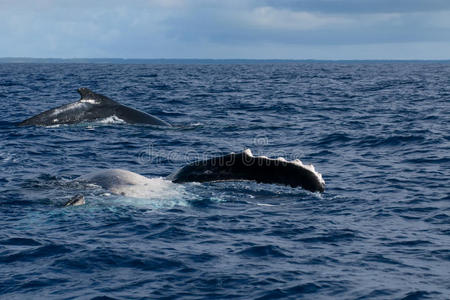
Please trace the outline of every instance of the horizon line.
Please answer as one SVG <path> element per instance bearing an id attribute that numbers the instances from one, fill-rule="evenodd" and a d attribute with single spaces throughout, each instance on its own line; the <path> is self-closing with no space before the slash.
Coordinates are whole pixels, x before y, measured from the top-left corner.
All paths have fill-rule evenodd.
<path id="1" fill-rule="evenodd" d="M 309 58 L 305 59 L 287 58 L 127 58 L 113 57 L 95 58 L 91 57 L 79 58 L 63 58 L 41 57 L 0 57 L 0 63 L 63 63 L 67 62 L 78 63 L 113 63 L 154 62 L 160 63 L 183 62 L 226 62 L 230 63 L 235 62 L 281 62 L 279 63 L 288 62 L 450 62 L 450 59 L 395 59 L 397 58 L 389 59 L 325 59 Z"/>

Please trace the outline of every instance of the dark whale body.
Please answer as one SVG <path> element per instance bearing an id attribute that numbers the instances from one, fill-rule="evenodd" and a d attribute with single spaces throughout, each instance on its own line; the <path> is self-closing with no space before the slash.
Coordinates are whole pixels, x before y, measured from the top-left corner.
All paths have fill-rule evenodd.
<path id="1" fill-rule="evenodd" d="M 82 96 L 79 101 L 48 110 L 26 120 L 18 124 L 20 126 L 32 125 L 47 126 L 62 124 L 73 124 L 85 122 L 91 122 L 105 119 L 109 117 L 119 119 L 130 124 L 145 124 L 163 126 L 170 126 L 170 124 L 160 119 L 148 114 L 123 105 L 104 96 L 93 92 L 87 88 L 79 88 L 78 93 Z"/>
<path id="2" fill-rule="evenodd" d="M 293 187 L 301 187 L 306 190 L 313 192 L 324 192 L 325 187 L 325 183 L 320 173 L 316 172 L 312 165 L 304 165 L 300 160 L 288 161 L 282 158 L 273 159 L 263 156 L 253 156 L 249 148 L 241 153 L 233 153 L 223 156 L 194 162 L 183 167 L 173 174 L 168 177 L 174 183 L 195 182 L 228 181 L 250 180 L 259 183 L 264 183 L 279 184 Z"/>

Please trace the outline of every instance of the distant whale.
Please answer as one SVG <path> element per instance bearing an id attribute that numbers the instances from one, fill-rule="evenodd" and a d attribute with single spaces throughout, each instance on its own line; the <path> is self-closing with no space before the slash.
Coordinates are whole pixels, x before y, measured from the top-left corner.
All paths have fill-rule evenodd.
<path id="1" fill-rule="evenodd" d="M 93 92 L 87 88 L 79 88 L 78 93 L 82 96 L 79 101 L 48 110 L 30 118 L 25 120 L 18 124 L 20 126 L 33 125 L 48 126 L 62 124 L 74 124 L 84 122 L 91 122 L 101 120 L 108 118 L 118 119 L 130 124 L 145 124 L 163 126 L 171 126 L 170 124 L 158 118 L 148 114 L 123 105 L 104 96 Z"/>
<path id="2" fill-rule="evenodd" d="M 174 183 L 226 181 L 248 180 L 255 181 L 259 183 L 267 183 L 287 185 L 293 187 L 301 187 L 312 192 L 324 192 L 325 186 L 325 182 L 320 173 L 317 172 L 312 165 L 304 165 L 300 160 L 288 161 L 282 158 L 275 159 L 271 159 L 264 156 L 253 156 L 249 148 L 241 153 L 232 153 L 227 155 L 194 162 L 183 167 L 174 173 L 165 178 Z M 114 194 L 132 197 L 139 197 L 143 194 L 141 190 L 150 189 L 155 184 L 155 180 L 126 170 L 116 169 L 107 169 L 81 176 L 75 180 L 97 185 L 105 189 Z M 80 194 L 71 199 L 65 206 L 70 206 L 74 199 L 81 199 Z M 81 202 L 74 202 L 78 205 L 84 204 L 84 197 Z"/>

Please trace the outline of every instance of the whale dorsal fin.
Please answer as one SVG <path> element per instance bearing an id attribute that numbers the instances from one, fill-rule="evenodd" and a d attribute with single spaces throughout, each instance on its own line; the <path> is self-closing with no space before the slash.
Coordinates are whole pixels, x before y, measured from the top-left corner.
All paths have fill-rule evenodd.
<path id="1" fill-rule="evenodd" d="M 98 104 L 104 104 L 108 103 L 111 104 L 115 104 L 116 102 L 107 97 L 100 94 L 95 93 L 89 89 L 82 87 L 84 88 L 80 88 L 77 90 L 81 97 L 80 101 L 84 101 L 88 102 L 95 101 L 97 105 Z"/>
<path id="2" fill-rule="evenodd" d="M 95 95 L 97 95 L 89 89 L 87 88 L 80 88 L 77 90 L 81 97 L 80 101 L 81 100 L 92 99 L 95 99 Z"/>

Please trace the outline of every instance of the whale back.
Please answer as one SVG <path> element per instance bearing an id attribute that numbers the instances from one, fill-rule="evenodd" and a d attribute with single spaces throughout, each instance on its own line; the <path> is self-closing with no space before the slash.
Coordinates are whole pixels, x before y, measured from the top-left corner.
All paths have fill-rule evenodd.
<path id="1" fill-rule="evenodd" d="M 170 126 L 170 124 L 146 113 L 140 111 L 123 105 L 103 95 L 95 93 L 87 88 L 80 88 L 77 90 L 80 95 L 81 99 L 75 102 L 67 104 L 45 111 L 18 124 L 20 126 L 33 125 L 48 126 L 62 124 L 73 124 L 85 122 L 90 122 L 102 120 L 109 118 L 115 118 L 130 124 L 138 124 L 138 123 L 163 126 Z"/>

